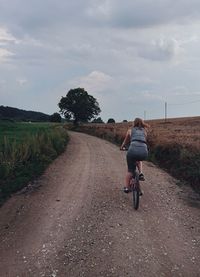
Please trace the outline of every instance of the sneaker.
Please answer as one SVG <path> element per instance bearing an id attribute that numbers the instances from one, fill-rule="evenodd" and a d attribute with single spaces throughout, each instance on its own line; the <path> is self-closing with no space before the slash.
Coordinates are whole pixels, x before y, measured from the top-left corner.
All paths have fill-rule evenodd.
<path id="1" fill-rule="evenodd" d="M 141 181 L 145 181 L 145 178 L 143 173 L 140 173 L 139 176 L 139 180 Z"/>
<path id="2" fill-rule="evenodd" d="M 124 187 L 123 189 L 124 193 L 129 193 L 130 192 L 129 189 L 130 188 Z"/>
<path id="3" fill-rule="evenodd" d="M 143 191 L 141 189 L 139 192 L 139 196 L 142 196 L 143 195 Z"/>

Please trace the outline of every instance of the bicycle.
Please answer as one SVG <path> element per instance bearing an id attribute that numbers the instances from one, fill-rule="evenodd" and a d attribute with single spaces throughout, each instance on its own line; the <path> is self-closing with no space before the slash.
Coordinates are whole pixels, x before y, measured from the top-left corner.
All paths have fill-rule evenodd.
<path id="1" fill-rule="evenodd" d="M 132 176 L 130 182 L 130 187 L 129 191 L 132 192 L 133 196 L 133 206 L 136 211 L 139 207 L 140 197 L 142 195 L 140 183 L 139 178 L 139 173 L 136 167 L 135 171 Z M 121 148 L 122 151 L 126 151 L 128 150 L 125 146 L 122 150 Z"/>
<path id="2" fill-rule="evenodd" d="M 130 181 L 130 187 L 132 191 L 133 195 L 133 206 L 136 211 L 139 207 L 140 198 L 141 192 L 139 178 L 139 174 L 136 168 L 135 172 Z"/>

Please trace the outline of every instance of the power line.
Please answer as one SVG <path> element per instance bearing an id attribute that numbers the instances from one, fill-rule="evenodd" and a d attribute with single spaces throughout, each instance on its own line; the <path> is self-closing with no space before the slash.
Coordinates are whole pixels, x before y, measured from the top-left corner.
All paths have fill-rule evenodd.
<path id="1" fill-rule="evenodd" d="M 196 103 L 200 102 L 200 100 L 196 100 L 198 101 L 193 101 L 182 103 L 168 103 L 168 105 L 185 105 L 189 104 Z"/>

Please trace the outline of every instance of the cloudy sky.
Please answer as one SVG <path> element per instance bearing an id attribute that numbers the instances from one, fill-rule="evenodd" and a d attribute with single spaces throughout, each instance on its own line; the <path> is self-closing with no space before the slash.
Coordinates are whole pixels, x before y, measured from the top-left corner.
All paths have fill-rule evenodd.
<path id="1" fill-rule="evenodd" d="M 0 0 L 0 105 L 16 107 L 24 109 L 44 112 L 49 114 L 59 111 L 58 102 L 72 88 L 82 87 L 95 97 L 99 103 L 102 111 L 100 116 L 106 121 L 111 117 L 119 121 L 126 119 L 131 120 L 137 116 L 148 119 L 165 117 L 165 102 L 167 102 L 167 117 L 195 116 L 200 115 L 200 0 L 122 0 L 43 0 Z"/>

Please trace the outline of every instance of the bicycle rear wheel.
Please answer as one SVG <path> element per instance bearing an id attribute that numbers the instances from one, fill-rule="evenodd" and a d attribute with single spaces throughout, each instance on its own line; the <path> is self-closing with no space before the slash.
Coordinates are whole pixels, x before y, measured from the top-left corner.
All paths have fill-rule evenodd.
<path id="1" fill-rule="evenodd" d="M 139 175 L 136 171 L 134 179 L 133 194 L 133 206 L 136 211 L 139 207 L 140 192 L 139 187 Z"/>

